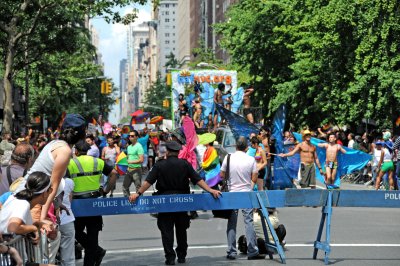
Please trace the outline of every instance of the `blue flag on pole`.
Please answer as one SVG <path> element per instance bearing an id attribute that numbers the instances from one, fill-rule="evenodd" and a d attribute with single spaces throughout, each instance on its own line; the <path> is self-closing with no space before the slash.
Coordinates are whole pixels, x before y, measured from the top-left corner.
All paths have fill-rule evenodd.
<path id="1" fill-rule="evenodd" d="M 273 119 L 273 127 L 272 134 L 275 138 L 276 142 L 275 146 L 277 154 L 278 153 L 282 153 L 284 149 L 283 140 L 283 131 L 285 126 L 286 116 L 286 106 L 285 104 L 281 104 L 278 108 Z"/>
<path id="2" fill-rule="evenodd" d="M 340 177 L 346 174 L 349 174 L 357 170 L 363 169 L 372 158 L 372 156 L 368 154 L 361 151 L 352 149 L 346 147 L 342 147 L 346 150 L 346 154 L 339 152 L 337 157 L 338 163 L 337 174 L 335 179 L 334 186 L 339 187 L 340 185 Z M 323 169 L 324 168 L 326 159 L 326 149 L 318 147 L 318 143 L 325 143 L 327 142 L 316 138 L 311 138 L 311 143 L 317 147 L 317 155 Z M 316 176 L 320 182 L 325 183 L 324 178 L 316 168 Z M 302 135 L 298 133 L 294 132 L 294 135 L 298 142 L 302 142 Z"/>
<path id="3" fill-rule="evenodd" d="M 274 189 L 279 189 L 290 188 L 293 186 L 292 179 L 297 176 L 296 171 L 297 170 L 293 170 L 293 164 L 296 165 L 296 161 L 300 160 L 297 155 L 289 158 L 283 158 L 275 155 L 274 164 L 274 180 L 273 185 Z M 286 116 L 286 105 L 281 104 L 278 108 L 273 119 L 273 125 L 272 134 L 275 139 L 275 146 L 277 154 L 281 153 L 285 153 L 289 152 L 292 147 L 290 146 L 285 147 L 283 139 L 283 131 L 285 126 Z M 298 165 L 294 167 L 298 170 Z"/>

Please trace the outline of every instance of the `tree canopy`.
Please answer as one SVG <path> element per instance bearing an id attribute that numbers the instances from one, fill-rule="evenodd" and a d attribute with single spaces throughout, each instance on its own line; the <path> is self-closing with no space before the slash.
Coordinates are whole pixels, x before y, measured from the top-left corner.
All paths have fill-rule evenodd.
<path id="1" fill-rule="evenodd" d="M 13 89 L 29 82 L 29 91 L 31 95 L 30 106 L 30 114 L 35 115 L 39 114 L 54 119 L 64 111 L 78 111 L 88 117 L 93 115 L 93 111 L 81 105 L 86 95 L 87 104 L 91 102 L 96 106 L 101 105 L 103 110 L 96 109 L 106 115 L 108 106 L 114 101 L 110 98 L 100 94 L 100 83 L 86 78 L 91 77 L 102 76 L 102 70 L 95 64 L 96 58 L 95 48 L 90 45 L 90 38 L 85 23 L 91 17 L 102 17 L 108 22 L 114 22 L 129 23 L 137 17 L 137 10 L 123 17 L 112 9 L 117 6 L 121 7 L 132 3 L 145 4 L 148 0 L 100 0 L 96 1 L 78 0 L 61 1 L 57 0 L 25 0 L 21 1 L 3 0 L 0 4 L 0 49 L 1 57 L 0 68 L 3 78 L 4 98 L 4 118 L 3 131 L 8 132 L 13 132 Z"/>
<path id="2" fill-rule="evenodd" d="M 286 103 L 289 108 L 289 119 L 299 125 L 308 125 L 312 127 L 328 121 L 338 124 L 359 124 L 363 118 L 375 119 L 380 126 L 391 126 L 397 113 L 395 107 L 400 104 L 400 62 L 400 3 L 395 0 L 348 1 L 344 0 L 282 0 L 278 1 L 266 0 L 244 0 L 232 6 L 227 15 L 228 19 L 225 23 L 216 25 L 216 30 L 223 36 L 221 44 L 230 53 L 232 61 L 243 69 L 248 69 L 250 74 L 257 82 L 258 89 L 265 92 L 257 95 L 264 104 L 265 113 L 271 115 L 281 103 Z"/>

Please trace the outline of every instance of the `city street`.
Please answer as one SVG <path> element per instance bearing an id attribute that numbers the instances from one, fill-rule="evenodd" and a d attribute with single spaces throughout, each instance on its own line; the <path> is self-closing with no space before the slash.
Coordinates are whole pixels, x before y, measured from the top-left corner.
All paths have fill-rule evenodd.
<path id="1" fill-rule="evenodd" d="M 247 254 L 232 254 L 231 223 L 229 255 L 227 259 L 227 219 L 214 218 L 211 210 L 253 208 L 278 207 L 279 219 L 286 229 L 285 261 L 287 265 L 324 265 L 326 253 L 319 249 L 317 258 L 313 261 L 314 245 L 329 250 L 329 265 L 400 266 L 400 0 L 339 1 L 269 0 L 36 0 L 0 0 L 0 196 L 0 230 L 2 234 L 22 234 L 25 242 L 38 231 L 46 229 L 49 239 L 53 239 L 51 226 L 63 225 L 64 229 L 57 260 L 58 238 L 35 254 L 30 254 L 29 242 L 24 247 L 15 242 L 0 242 L 3 261 L 0 266 L 10 266 L 12 255 L 16 265 L 38 262 L 72 264 L 72 217 L 60 215 L 63 205 L 82 218 L 76 221 L 75 240 L 85 246 L 88 255 L 84 264 L 117 266 L 165 265 L 164 250 L 156 218 L 148 212 L 184 211 L 178 222 L 179 236 L 187 225 L 185 211 L 200 209 L 188 228 L 188 253 L 184 265 L 281 265 L 282 261 L 278 254 L 264 260 L 248 260 Z M 274 176 L 272 187 L 278 189 L 292 186 L 298 188 L 265 194 L 251 192 L 250 182 L 263 186 L 262 180 Z M 149 176 L 148 183 L 158 182 L 159 197 L 150 197 L 155 188 L 138 188 L 142 170 L 147 172 L 147 168 L 155 169 Z M 171 258 L 170 216 L 160 220 L 167 251 Z M 189 192 L 187 180 L 201 180 L 193 171 L 197 171 L 208 194 L 164 195 L 168 193 L 203 193 L 196 184 Z M 321 219 L 329 213 L 329 229 L 317 243 Z M 211 189 L 226 181 L 230 192 L 217 199 L 219 192 Z M 137 195 L 123 199 L 122 185 L 125 174 L 125 196 L 128 182 Z M 236 240 L 245 232 L 243 217 L 239 211 Z M 112 199 L 98 199 L 114 187 L 117 173 L 119 177 Z M 347 182 L 376 182 L 378 192 L 372 185 L 339 183 L 338 176 Z M 103 231 L 96 237 L 103 213 Z M 32 207 L 38 205 L 42 205 L 41 214 Z M 316 186 L 318 191 L 300 190 Z M 83 266 L 83 259 L 78 259 L 76 265 Z M 322 212 L 325 203 L 330 206 Z M 297 176 L 301 181 L 292 183 Z M 82 228 L 88 231 L 87 239 Z"/>
<path id="2" fill-rule="evenodd" d="M 334 208 L 331 229 L 331 237 L 332 251 L 330 255 L 330 263 L 336 265 L 398 265 L 400 258 L 400 233 L 398 229 L 400 217 L 400 211 L 396 209 L 356 208 Z M 142 215 L 104 216 L 104 230 L 100 235 L 100 245 L 108 251 L 101 265 L 164 265 L 164 258 L 160 235 L 155 219 L 148 214 Z M 212 218 L 211 211 L 205 212 L 199 211 L 199 218 L 192 220 L 188 235 L 189 248 L 186 265 L 263 265 L 267 263 L 275 265 L 281 264 L 278 256 L 274 256 L 274 260 L 256 261 L 248 261 L 246 255 L 240 255 L 236 261 L 229 261 L 225 258 L 226 240 L 226 220 Z M 313 246 L 316 237 L 321 215 L 321 208 L 286 208 L 278 210 L 280 221 L 286 226 L 287 232 L 286 259 L 287 265 L 323 265 L 324 252 L 319 251 L 317 260 L 312 260 Z M 342 189 L 366 189 L 364 185 L 343 184 Z M 239 218 L 237 238 L 244 233 L 244 226 L 241 218 Z M 78 265 L 82 265 L 82 260 L 78 260 Z"/>

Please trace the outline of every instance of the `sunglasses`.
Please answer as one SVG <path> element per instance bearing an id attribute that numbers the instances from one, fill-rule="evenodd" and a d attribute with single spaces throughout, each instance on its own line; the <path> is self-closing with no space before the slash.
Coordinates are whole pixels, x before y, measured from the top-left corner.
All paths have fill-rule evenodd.
<path id="1" fill-rule="evenodd" d="M 129 137 L 136 137 L 136 135 L 129 135 Z"/>

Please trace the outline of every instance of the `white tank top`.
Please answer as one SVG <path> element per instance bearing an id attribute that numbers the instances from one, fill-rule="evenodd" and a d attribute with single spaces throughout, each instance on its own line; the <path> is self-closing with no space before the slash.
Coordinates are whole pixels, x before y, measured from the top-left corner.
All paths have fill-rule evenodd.
<path id="1" fill-rule="evenodd" d="M 53 170 L 54 164 L 54 159 L 52 153 L 53 150 L 57 148 L 57 146 L 60 147 L 64 144 L 64 145 L 68 146 L 68 145 L 65 141 L 59 140 L 53 140 L 45 146 L 32 166 L 27 173 L 26 177 L 30 174 L 36 171 L 44 172 L 45 173 L 50 176 L 51 176 Z"/>
<path id="2" fill-rule="evenodd" d="M 384 148 L 384 162 L 391 161 L 392 159 L 392 155 L 387 148 Z"/>
<path id="3" fill-rule="evenodd" d="M 375 148 L 374 151 L 373 166 L 377 166 L 381 157 L 381 154 L 382 150 L 379 150 Z"/>
<path id="4" fill-rule="evenodd" d="M 59 140 L 53 140 L 45 146 L 34 163 L 25 176 L 25 180 L 28 178 L 31 173 L 38 171 L 45 173 L 49 176 L 51 176 L 53 170 L 54 164 L 54 160 L 53 156 L 51 152 L 58 147 L 60 147 L 63 145 L 68 145 L 65 141 Z M 25 188 L 25 183 L 27 182 L 20 182 L 20 186 L 16 189 L 15 193 L 19 192 Z M 58 190 L 62 189 L 60 185 Z M 66 172 L 66 170 L 63 175 L 64 177 Z"/>

